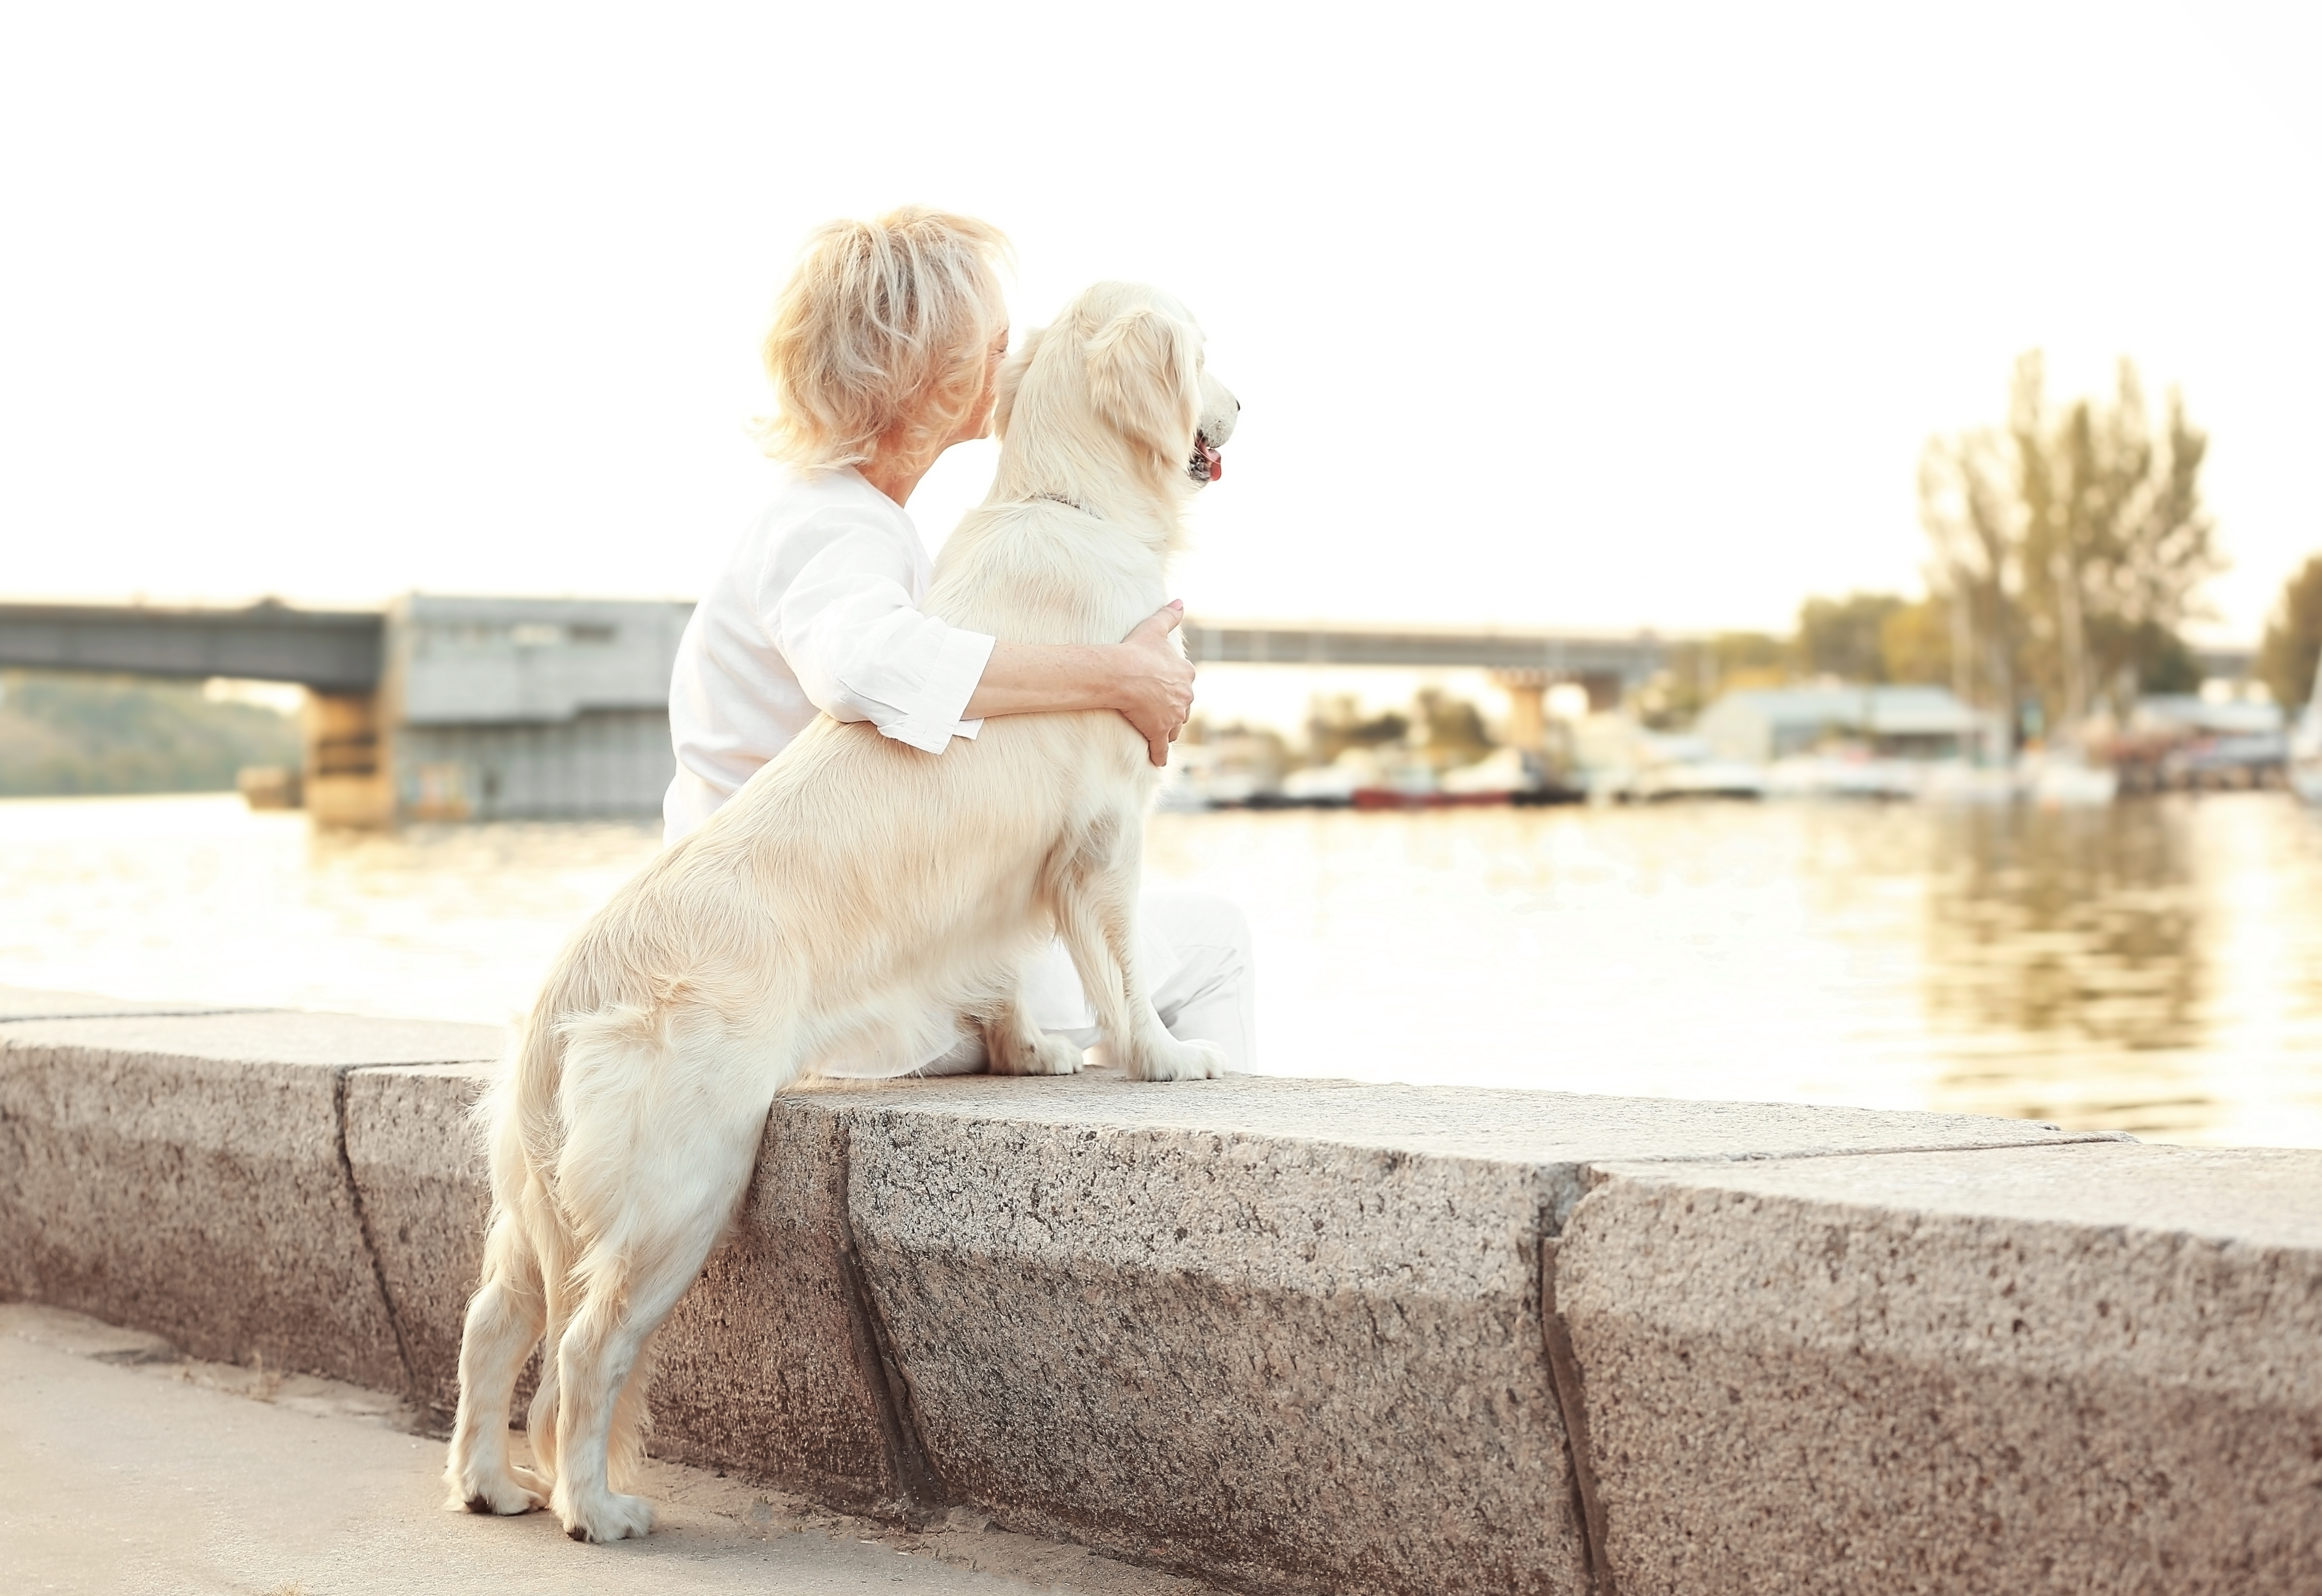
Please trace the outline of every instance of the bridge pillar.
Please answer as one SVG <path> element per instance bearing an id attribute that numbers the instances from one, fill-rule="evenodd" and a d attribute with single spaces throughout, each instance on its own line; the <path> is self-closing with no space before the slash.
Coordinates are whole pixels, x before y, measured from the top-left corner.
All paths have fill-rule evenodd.
<path id="1" fill-rule="evenodd" d="M 306 748 L 304 771 L 305 802 L 310 815 L 322 825 L 381 828 L 393 823 L 397 806 L 387 730 L 380 718 L 379 695 L 375 692 L 326 692 L 309 690 L 305 718 Z"/>
<path id="2" fill-rule="evenodd" d="M 1544 752 L 1549 742 L 1544 700 L 1551 675 L 1540 670 L 1501 670 L 1492 672 L 1495 683 L 1507 694 L 1509 708 L 1507 743 L 1511 746 L 1528 752 Z"/>

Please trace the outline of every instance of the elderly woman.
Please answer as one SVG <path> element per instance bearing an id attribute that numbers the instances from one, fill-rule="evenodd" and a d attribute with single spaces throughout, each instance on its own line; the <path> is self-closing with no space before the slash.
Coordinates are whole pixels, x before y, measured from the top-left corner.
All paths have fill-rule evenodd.
<path id="1" fill-rule="evenodd" d="M 1168 640 L 1183 612 L 1174 602 L 1116 645 L 1022 644 L 952 627 L 918 610 L 932 574 L 928 553 L 905 507 L 913 490 L 945 449 L 987 434 L 1010 326 L 997 272 L 1010 248 L 999 230 L 971 219 L 910 206 L 869 223 L 835 222 L 816 232 L 782 296 L 763 351 L 779 408 L 763 431 L 767 451 L 788 467 L 772 501 L 743 536 L 687 627 L 675 661 L 670 710 L 678 770 L 663 804 L 668 842 L 697 827 L 818 715 L 864 722 L 934 758 L 994 715 L 1116 709 L 1147 739 L 1153 764 L 1161 765 L 1192 708 L 1193 670 Z M 1247 925 L 1235 907 L 1209 894 L 1150 893 L 1141 904 L 1139 964 L 1160 1019 L 1173 1035 L 1218 1043 L 1238 1070 L 1254 1062 L 1254 981 Z M 1085 1047 L 1098 1040 L 1093 1014 L 1064 949 L 1054 944 L 1028 974 L 1024 998 L 1034 1022 Z M 833 1074 L 969 1073 L 983 1067 L 983 1042 L 971 1025 L 950 1050 L 929 1059 L 832 1060 Z"/>

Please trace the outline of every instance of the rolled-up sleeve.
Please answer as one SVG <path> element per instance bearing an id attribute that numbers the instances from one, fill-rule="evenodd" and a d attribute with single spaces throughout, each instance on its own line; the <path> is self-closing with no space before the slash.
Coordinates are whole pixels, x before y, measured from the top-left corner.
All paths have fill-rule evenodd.
<path id="1" fill-rule="evenodd" d="M 993 637 L 950 626 L 916 608 L 911 588 L 914 572 L 888 540 L 871 530 L 839 526 L 790 540 L 786 571 L 769 572 L 768 587 L 779 594 L 766 617 L 772 637 L 813 704 L 836 719 L 871 722 L 884 735 L 932 753 L 942 753 L 954 735 L 974 736 L 982 723 L 961 718 L 995 646 Z"/>

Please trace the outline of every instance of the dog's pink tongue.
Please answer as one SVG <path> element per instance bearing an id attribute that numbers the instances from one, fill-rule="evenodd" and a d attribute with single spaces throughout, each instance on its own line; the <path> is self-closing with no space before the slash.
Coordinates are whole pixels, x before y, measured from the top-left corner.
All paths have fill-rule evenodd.
<path id="1" fill-rule="evenodd" d="M 1199 446 L 1206 465 L 1209 481 L 1213 483 L 1220 479 L 1222 475 L 1222 462 L 1220 451 L 1203 442 Z"/>

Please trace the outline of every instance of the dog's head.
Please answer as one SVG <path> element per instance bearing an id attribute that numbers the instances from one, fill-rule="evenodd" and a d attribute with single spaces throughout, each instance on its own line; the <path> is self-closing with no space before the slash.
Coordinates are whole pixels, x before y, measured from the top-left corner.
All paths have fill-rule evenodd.
<path id="1" fill-rule="evenodd" d="M 1052 401 L 1083 410 L 1120 439 L 1156 476 L 1197 487 L 1221 476 L 1221 449 L 1233 432 L 1240 404 L 1204 367 L 1202 333 L 1189 314 L 1170 296 L 1139 285 L 1102 282 L 1079 296 L 1053 326 L 1027 334 L 1001 373 L 994 426 L 1004 442 L 1015 415 L 1038 406 L 1047 420 Z"/>

